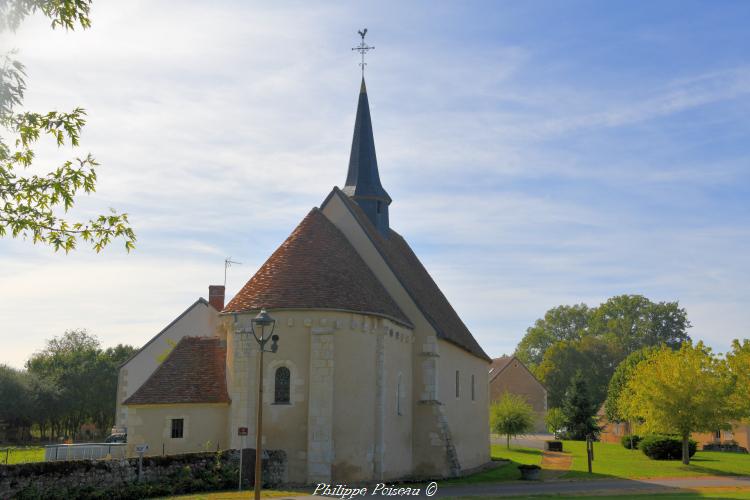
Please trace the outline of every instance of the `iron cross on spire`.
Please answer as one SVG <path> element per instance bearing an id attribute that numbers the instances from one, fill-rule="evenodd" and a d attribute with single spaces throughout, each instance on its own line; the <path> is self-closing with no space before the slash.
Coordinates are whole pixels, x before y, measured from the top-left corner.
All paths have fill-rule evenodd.
<path id="1" fill-rule="evenodd" d="M 370 46 L 365 43 L 365 37 L 367 33 L 367 28 L 362 29 L 364 30 L 358 32 L 361 37 L 361 43 L 356 47 L 351 48 L 354 51 L 358 51 L 361 55 L 361 61 L 359 64 L 362 70 L 362 74 L 364 77 L 364 70 L 366 65 L 365 61 L 365 57 L 366 53 L 370 50 L 375 49 L 375 46 Z"/>

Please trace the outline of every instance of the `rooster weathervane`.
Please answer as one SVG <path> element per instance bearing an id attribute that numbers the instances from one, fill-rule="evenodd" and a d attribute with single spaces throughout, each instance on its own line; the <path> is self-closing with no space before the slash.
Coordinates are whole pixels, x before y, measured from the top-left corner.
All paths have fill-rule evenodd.
<path id="1" fill-rule="evenodd" d="M 362 30 L 358 31 L 358 33 L 361 37 L 361 41 L 359 45 L 351 49 L 354 51 L 358 51 L 361 55 L 361 61 L 359 65 L 362 71 L 362 75 L 364 78 L 364 71 L 367 64 L 365 61 L 365 57 L 366 53 L 370 50 L 375 49 L 375 46 L 370 46 L 365 43 L 365 37 L 367 33 L 367 27 Z"/>

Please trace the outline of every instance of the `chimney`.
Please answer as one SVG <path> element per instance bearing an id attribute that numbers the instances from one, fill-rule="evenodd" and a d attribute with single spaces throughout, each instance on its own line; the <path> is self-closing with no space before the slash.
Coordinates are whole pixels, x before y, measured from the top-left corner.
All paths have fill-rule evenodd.
<path id="1" fill-rule="evenodd" d="M 221 311 L 224 309 L 225 291 L 225 285 L 209 285 L 209 296 L 208 300 L 209 304 L 213 306 L 216 310 Z"/>

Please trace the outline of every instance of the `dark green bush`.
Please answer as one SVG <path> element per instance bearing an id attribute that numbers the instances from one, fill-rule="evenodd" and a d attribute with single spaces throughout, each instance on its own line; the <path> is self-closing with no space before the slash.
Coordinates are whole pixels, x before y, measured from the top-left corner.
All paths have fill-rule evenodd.
<path id="1" fill-rule="evenodd" d="M 682 458 L 682 439 L 674 436 L 660 435 L 647 435 L 639 442 L 639 447 L 649 458 L 657 460 L 678 460 Z M 697 449 L 697 443 L 691 439 L 689 442 L 689 456 L 692 457 L 695 453 Z"/>
<path id="2" fill-rule="evenodd" d="M 637 449 L 642 438 L 641 436 L 633 434 L 634 435 L 624 435 L 621 439 L 621 445 L 627 449 Z"/>

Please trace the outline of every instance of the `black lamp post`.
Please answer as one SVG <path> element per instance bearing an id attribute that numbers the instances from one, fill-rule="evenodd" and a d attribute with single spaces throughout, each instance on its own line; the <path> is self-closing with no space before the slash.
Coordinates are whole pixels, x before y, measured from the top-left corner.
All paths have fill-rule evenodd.
<path id="1" fill-rule="evenodd" d="M 263 379 L 263 356 L 264 352 L 269 352 L 273 353 L 277 352 L 279 336 L 273 334 L 275 327 L 276 320 L 269 315 L 264 308 L 260 312 L 256 317 L 252 319 L 249 332 L 245 329 L 238 331 L 242 334 L 252 333 L 253 337 L 259 346 L 258 379 L 257 404 L 256 427 L 256 442 L 255 475 L 254 487 L 255 493 L 255 500 L 260 500 L 261 482 L 262 433 L 262 411 Z M 265 346 L 271 341 L 270 348 Z"/>

